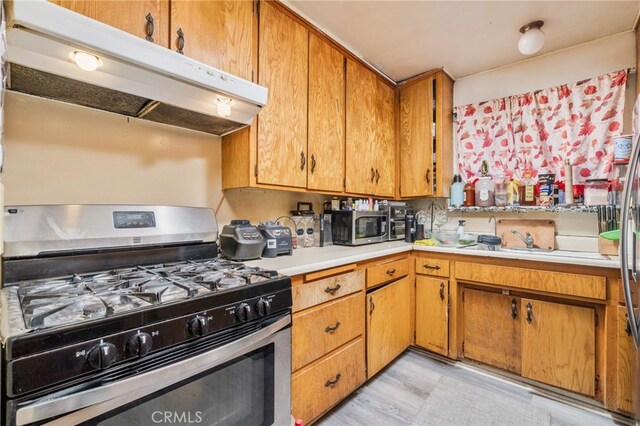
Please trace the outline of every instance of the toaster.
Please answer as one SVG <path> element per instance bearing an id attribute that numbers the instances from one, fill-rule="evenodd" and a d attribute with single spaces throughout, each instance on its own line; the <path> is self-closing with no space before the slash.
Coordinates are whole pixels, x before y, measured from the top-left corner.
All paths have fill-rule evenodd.
<path id="1" fill-rule="evenodd" d="M 266 244 L 266 240 L 256 226 L 250 224 L 249 220 L 232 220 L 230 224 L 224 226 L 220 236 L 220 247 L 222 255 L 227 258 L 240 261 L 255 259 L 260 258 Z"/>

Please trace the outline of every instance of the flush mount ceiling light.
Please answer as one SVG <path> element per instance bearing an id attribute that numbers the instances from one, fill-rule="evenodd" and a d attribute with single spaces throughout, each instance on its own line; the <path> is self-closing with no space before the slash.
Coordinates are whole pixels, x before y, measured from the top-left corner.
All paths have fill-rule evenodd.
<path id="1" fill-rule="evenodd" d="M 103 65 L 102 61 L 99 57 L 89 53 L 82 51 L 73 51 L 70 55 L 71 60 L 81 69 L 85 71 L 94 71 Z"/>
<path id="2" fill-rule="evenodd" d="M 533 21 L 522 27 L 519 30 L 522 34 L 518 42 L 518 48 L 521 53 L 525 55 L 531 55 L 536 53 L 543 47 L 545 40 L 545 35 L 540 28 L 544 25 L 544 21 Z"/>

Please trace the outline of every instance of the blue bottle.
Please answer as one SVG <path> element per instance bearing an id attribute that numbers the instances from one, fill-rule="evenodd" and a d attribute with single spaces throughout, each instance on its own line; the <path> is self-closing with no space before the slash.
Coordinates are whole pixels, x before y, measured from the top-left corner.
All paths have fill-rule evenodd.
<path id="1" fill-rule="evenodd" d="M 455 207 L 460 207 L 463 205 L 464 197 L 464 186 L 461 175 L 453 175 L 453 182 L 451 186 L 450 195 L 449 205 Z"/>

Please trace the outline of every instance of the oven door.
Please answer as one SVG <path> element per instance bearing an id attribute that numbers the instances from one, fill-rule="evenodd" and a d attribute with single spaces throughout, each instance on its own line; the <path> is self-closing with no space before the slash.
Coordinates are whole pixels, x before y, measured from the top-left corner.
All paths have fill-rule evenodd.
<path id="1" fill-rule="evenodd" d="M 354 245 L 373 243 L 371 242 L 379 242 L 387 240 L 387 219 L 386 215 L 374 215 L 358 214 L 354 219 Z"/>
<path id="2" fill-rule="evenodd" d="M 171 362 L 161 361 L 159 367 L 138 375 L 107 381 L 88 389 L 77 386 L 78 390 L 45 396 L 39 399 L 15 404 L 15 424 L 20 425 L 34 423 L 56 425 L 82 424 L 113 425 L 133 424 L 210 425 L 277 425 L 290 424 L 291 318 L 286 315 L 250 334 L 206 351 L 200 351 L 195 355 L 189 351 Z M 179 354 L 180 346 L 173 351 Z"/>

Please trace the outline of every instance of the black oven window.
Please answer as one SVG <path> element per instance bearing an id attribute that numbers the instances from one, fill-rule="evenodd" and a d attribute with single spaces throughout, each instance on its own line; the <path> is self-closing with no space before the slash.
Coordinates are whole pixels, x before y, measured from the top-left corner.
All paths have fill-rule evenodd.
<path id="1" fill-rule="evenodd" d="M 274 421 L 275 390 L 274 377 L 274 343 L 237 358 L 229 362 L 160 391 L 104 415 L 85 424 L 111 426 L 136 425 L 177 425 L 194 426 L 227 425 L 260 426 L 272 425 Z"/>
<path id="2" fill-rule="evenodd" d="M 355 233 L 357 238 L 371 238 L 376 237 L 382 235 L 381 228 L 382 218 L 378 217 L 364 217 L 356 219 L 356 229 Z"/>

